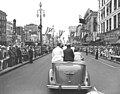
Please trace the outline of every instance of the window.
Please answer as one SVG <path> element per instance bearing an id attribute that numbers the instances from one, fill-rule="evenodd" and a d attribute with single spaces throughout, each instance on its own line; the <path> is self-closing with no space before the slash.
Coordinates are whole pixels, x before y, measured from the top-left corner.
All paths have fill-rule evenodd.
<path id="1" fill-rule="evenodd" d="M 109 9 L 107 4 L 107 11 L 106 9 L 107 13 L 107 17 L 109 14 Z"/>
<path id="2" fill-rule="evenodd" d="M 93 21 L 93 31 L 96 32 L 97 30 L 97 21 L 95 20 L 97 20 L 94 16 Z"/>
<path id="3" fill-rule="evenodd" d="M 105 18 L 105 6 L 101 11 L 101 19 Z"/>
<path id="4" fill-rule="evenodd" d="M 110 1 L 107 5 L 106 11 L 107 13 L 107 17 L 112 11 L 112 1 Z"/>
<path id="5" fill-rule="evenodd" d="M 101 33 L 103 33 L 103 24 L 101 22 Z"/>
<path id="6" fill-rule="evenodd" d="M 116 27 L 116 14 L 114 17 L 114 30 Z"/>
<path id="7" fill-rule="evenodd" d="M 120 12 L 118 15 L 118 27 L 120 27 Z"/>
<path id="8" fill-rule="evenodd" d="M 109 30 L 111 30 L 111 17 L 109 20 Z"/>
<path id="9" fill-rule="evenodd" d="M 105 0 L 104 0 L 104 4 L 105 4 Z"/>
<path id="10" fill-rule="evenodd" d="M 103 34 L 105 31 L 105 22 L 103 22 Z"/>
<path id="11" fill-rule="evenodd" d="M 118 0 L 118 7 L 120 7 L 120 0 Z"/>
<path id="12" fill-rule="evenodd" d="M 105 22 L 101 23 L 101 33 L 104 33 L 105 31 Z"/>
<path id="13" fill-rule="evenodd" d="M 112 11 L 112 1 L 110 1 L 110 6 L 109 4 L 110 10 L 110 14 Z"/>
<path id="14" fill-rule="evenodd" d="M 106 33 L 108 30 L 108 19 L 106 22 Z"/>
<path id="15" fill-rule="evenodd" d="M 117 8 L 117 0 L 114 0 L 114 10 L 118 9 Z"/>
<path id="16" fill-rule="evenodd" d="M 102 1 L 102 7 L 103 5 L 103 0 Z"/>
<path id="17" fill-rule="evenodd" d="M 105 3 L 105 0 L 102 0 L 102 7 Z"/>

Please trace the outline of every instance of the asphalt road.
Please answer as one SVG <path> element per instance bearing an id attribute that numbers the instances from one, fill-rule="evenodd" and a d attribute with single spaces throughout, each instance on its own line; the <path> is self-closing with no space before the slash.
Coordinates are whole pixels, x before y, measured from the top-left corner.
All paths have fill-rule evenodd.
<path id="1" fill-rule="evenodd" d="M 95 56 L 90 55 L 86 56 L 87 55 L 83 54 L 84 58 L 85 58 L 86 64 L 88 68 L 89 74 L 90 72 L 91 81 L 91 85 L 96 87 L 97 89 L 105 94 L 120 94 L 120 64 L 115 63 L 108 61 L 105 60 L 100 58 L 97 60 L 96 61 Z"/>
<path id="2" fill-rule="evenodd" d="M 28 64 L 21 67 L 12 71 L 1 76 L 0 77 L 0 94 L 79 94 L 79 91 L 75 91 L 71 90 L 71 91 L 66 90 L 60 91 L 59 90 L 51 91 L 46 87 L 48 78 L 48 70 L 50 69 L 51 65 L 50 60 L 51 62 L 51 54 L 48 55 L 37 60 L 32 64 Z M 120 80 L 119 82 L 120 76 L 120 65 L 115 63 L 104 60 L 99 58 L 98 60 L 94 59 L 94 56 L 90 55 L 86 56 L 85 55 L 84 53 L 83 55 L 85 59 L 88 70 L 90 74 L 91 81 L 91 85 L 94 86 L 100 91 L 106 94 L 120 94 L 120 88 L 119 90 L 120 84 Z"/>

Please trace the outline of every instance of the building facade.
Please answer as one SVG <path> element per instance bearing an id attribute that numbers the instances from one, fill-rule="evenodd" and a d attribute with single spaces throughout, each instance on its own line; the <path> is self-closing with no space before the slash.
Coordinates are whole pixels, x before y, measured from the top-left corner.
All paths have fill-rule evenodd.
<path id="1" fill-rule="evenodd" d="M 97 11 L 93 11 L 90 9 L 88 9 L 85 14 L 84 16 L 85 24 L 83 24 L 82 32 L 82 36 L 86 37 L 85 40 L 86 41 L 95 41 L 97 36 L 97 16 L 98 12 Z"/>
<path id="2" fill-rule="evenodd" d="M 11 44 L 12 42 L 13 29 L 13 23 L 9 21 L 7 21 L 6 28 L 6 40 L 8 44 Z"/>
<path id="3" fill-rule="evenodd" d="M 38 28 L 38 25 L 32 24 L 27 24 L 29 25 L 25 25 L 24 27 L 25 37 L 26 35 L 25 41 L 35 41 L 33 40 L 38 41 L 40 40 L 40 36 Z M 34 38 L 36 39 L 33 39 Z"/>
<path id="4" fill-rule="evenodd" d="M 68 30 L 69 28 L 69 32 L 68 37 L 70 43 L 73 44 L 74 42 L 74 37 L 76 36 L 76 32 L 77 26 L 69 26 Z"/>
<path id="5" fill-rule="evenodd" d="M 6 42 L 6 25 L 7 21 L 6 16 L 8 15 L 6 13 L 0 10 L 0 42 Z"/>
<path id="6" fill-rule="evenodd" d="M 17 42 L 24 42 L 25 40 L 25 33 L 22 26 L 17 26 L 16 29 L 17 38 Z"/>
<path id="7" fill-rule="evenodd" d="M 98 0 L 99 2 L 98 18 L 98 33 L 99 37 L 105 38 L 104 39 L 105 41 L 109 43 L 113 43 L 117 41 L 120 37 L 120 0 Z"/>

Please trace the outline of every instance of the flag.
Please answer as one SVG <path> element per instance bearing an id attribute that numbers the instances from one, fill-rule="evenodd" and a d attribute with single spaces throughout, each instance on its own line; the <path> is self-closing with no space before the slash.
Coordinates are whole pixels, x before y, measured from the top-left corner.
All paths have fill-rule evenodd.
<path id="1" fill-rule="evenodd" d="M 47 34 L 52 31 L 52 28 L 48 27 L 47 28 L 45 34 Z"/>
<path id="2" fill-rule="evenodd" d="M 65 31 L 61 30 L 59 30 L 59 39 Z"/>
<path id="3" fill-rule="evenodd" d="M 76 32 L 71 32 L 70 35 L 70 37 L 74 37 L 75 33 Z"/>
<path id="4" fill-rule="evenodd" d="M 49 30 L 49 27 L 47 27 L 45 34 L 48 34 Z"/>

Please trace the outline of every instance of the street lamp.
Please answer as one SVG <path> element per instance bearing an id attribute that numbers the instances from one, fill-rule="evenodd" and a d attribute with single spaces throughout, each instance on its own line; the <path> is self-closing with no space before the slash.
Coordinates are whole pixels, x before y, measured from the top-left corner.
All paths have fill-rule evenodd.
<path id="1" fill-rule="evenodd" d="M 52 27 L 53 39 L 53 49 L 54 47 L 54 24 Z"/>
<path id="2" fill-rule="evenodd" d="M 42 10 L 43 12 L 43 16 L 45 16 L 44 11 L 41 7 L 42 7 L 42 3 L 40 1 L 39 7 L 40 5 L 40 9 L 38 10 L 37 11 L 37 17 L 39 17 L 39 15 L 38 11 L 40 11 L 40 25 L 38 27 L 40 31 L 40 40 L 41 50 L 41 54 L 43 54 L 42 45 Z"/>

